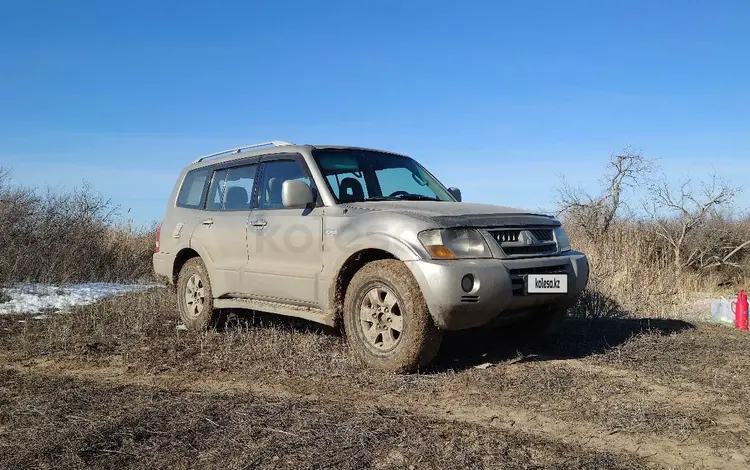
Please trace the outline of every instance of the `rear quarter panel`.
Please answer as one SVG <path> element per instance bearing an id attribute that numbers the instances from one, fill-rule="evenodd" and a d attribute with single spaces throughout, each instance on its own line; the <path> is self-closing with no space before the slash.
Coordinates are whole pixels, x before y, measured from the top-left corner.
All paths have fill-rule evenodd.
<path id="1" fill-rule="evenodd" d="M 161 275 L 170 276 L 175 257 L 179 251 L 185 248 L 190 248 L 190 239 L 195 226 L 200 222 L 203 211 L 197 209 L 193 209 L 178 207 L 176 203 L 178 193 L 188 169 L 183 169 L 178 178 L 172 190 L 161 224 L 160 248 L 159 257 L 161 266 L 169 264 L 170 273 L 156 273 Z M 156 267 L 156 257 L 155 255 L 155 269 Z"/>

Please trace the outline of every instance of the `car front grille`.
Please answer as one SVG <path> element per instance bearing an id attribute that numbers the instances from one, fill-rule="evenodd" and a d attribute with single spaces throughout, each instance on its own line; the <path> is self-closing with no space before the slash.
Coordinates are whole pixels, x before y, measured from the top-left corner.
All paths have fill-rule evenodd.
<path id="1" fill-rule="evenodd" d="M 515 243 L 519 241 L 521 230 L 494 230 L 490 232 L 493 238 L 500 244 L 505 243 Z"/>
<path id="2" fill-rule="evenodd" d="M 534 230 L 529 230 L 538 240 L 543 241 L 553 241 L 553 231 L 549 229 L 532 229 Z"/>
<path id="3" fill-rule="evenodd" d="M 561 264 L 559 265 L 545 266 L 514 269 L 509 269 L 509 274 L 511 279 L 512 291 L 513 295 L 516 296 L 524 295 L 524 277 L 530 274 L 569 274 L 569 264 Z"/>
<path id="4" fill-rule="evenodd" d="M 549 255 L 557 253 L 557 245 L 554 240 L 553 229 L 497 229 L 488 231 L 492 237 L 498 244 L 506 255 L 510 257 L 522 256 L 545 255 Z"/>
<path id="5" fill-rule="evenodd" d="M 532 255 L 536 254 L 543 255 L 554 254 L 556 251 L 556 246 L 553 242 L 542 245 L 530 246 L 524 246 L 512 247 L 506 246 L 502 247 L 506 254 L 510 256 L 521 255 Z"/>

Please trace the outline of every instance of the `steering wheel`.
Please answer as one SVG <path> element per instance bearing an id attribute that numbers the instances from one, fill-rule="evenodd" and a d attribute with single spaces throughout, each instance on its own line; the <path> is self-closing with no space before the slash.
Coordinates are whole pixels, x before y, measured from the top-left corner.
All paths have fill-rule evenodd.
<path id="1" fill-rule="evenodd" d="M 388 196 L 388 198 L 407 195 L 409 194 L 409 192 L 401 190 L 399 190 L 392 193 Z"/>

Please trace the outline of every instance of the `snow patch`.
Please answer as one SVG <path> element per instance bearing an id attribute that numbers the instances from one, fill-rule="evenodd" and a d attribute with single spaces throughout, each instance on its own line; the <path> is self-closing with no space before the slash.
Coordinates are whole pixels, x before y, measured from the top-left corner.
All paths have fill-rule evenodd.
<path id="1" fill-rule="evenodd" d="M 36 314 L 51 310 L 64 311 L 74 307 L 90 304 L 105 298 L 133 292 L 140 292 L 159 286 L 152 284 L 87 283 L 86 283 L 61 286 L 45 284 L 18 284 L 2 291 L 10 300 L 6 302 L 0 303 L 0 314 L 22 313 L 31 314 Z"/>

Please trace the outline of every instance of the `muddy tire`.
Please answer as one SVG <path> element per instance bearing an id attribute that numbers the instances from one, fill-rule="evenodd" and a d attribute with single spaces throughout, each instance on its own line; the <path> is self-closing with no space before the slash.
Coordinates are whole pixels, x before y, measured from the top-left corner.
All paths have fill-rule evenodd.
<path id="1" fill-rule="evenodd" d="M 184 264 L 179 274 L 176 288 L 178 308 L 181 320 L 188 329 L 199 331 L 207 329 L 213 325 L 215 315 L 214 314 L 212 291 L 207 269 L 201 259 L 197 257 L 189 260 Z"/>
<path id="2" fill-rule="evenodd" d="M 344 305 L 344 326 L 349 345 L 358 357 L 365 365 L 381 371 L 395 373 L 412 373 L 426 366 L 438 352 L 444 334 L 434 324 L 419 286 L 408 268 L 399 260 L 379 260 L 368 263 L 356 273 L 347 288 Z"/>

